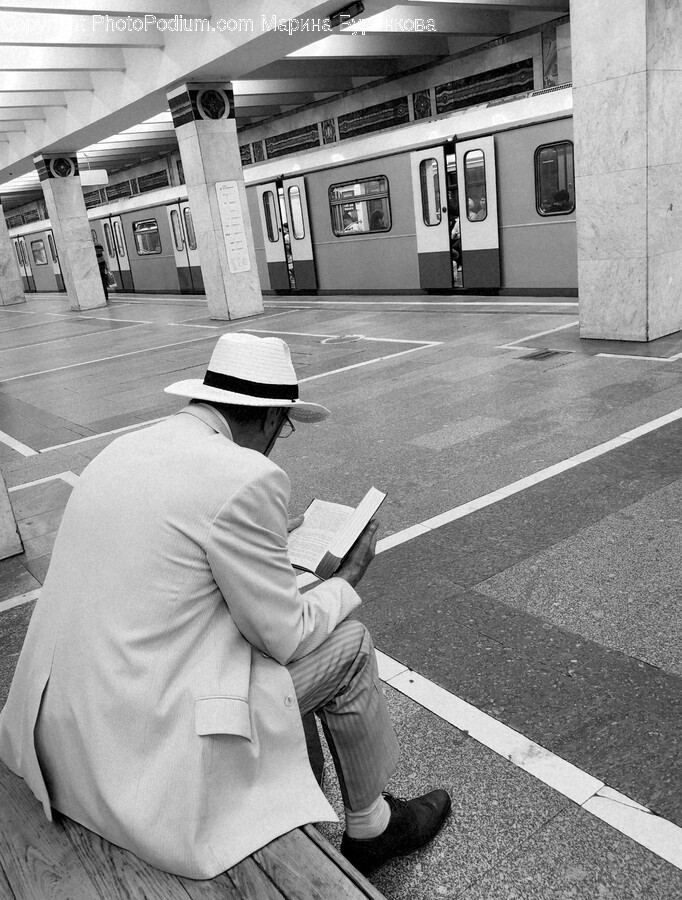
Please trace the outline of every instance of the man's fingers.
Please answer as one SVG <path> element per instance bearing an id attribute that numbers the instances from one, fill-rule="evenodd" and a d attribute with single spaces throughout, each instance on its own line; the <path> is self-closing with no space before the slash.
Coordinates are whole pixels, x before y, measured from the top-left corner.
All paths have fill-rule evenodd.
<path id="1" fill-rule="evenodd" d="M 294 518 L 291 518 L 288 520 L 287 529 L 289 533 L 302 525 L 304 520 L 304 515 L 302 514 Z"/>

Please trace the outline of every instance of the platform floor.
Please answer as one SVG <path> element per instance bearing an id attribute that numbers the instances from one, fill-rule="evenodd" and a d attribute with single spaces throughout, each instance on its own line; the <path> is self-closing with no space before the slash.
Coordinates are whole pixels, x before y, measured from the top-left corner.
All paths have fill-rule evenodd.
<path id="1" fill-rule="evenodd" d="M 4 701 L 35 598 L 45 575 L 62 511 L 80 471 L 116 434 L 171 414 L 183 404 L 162 389 L 180 378 L 201 376 L 218 335 L 238 329 L 287 339 L 306 396 L 333 409 L 330 421 L 303 429 L 276 447 L 275 457 L 292 479 L 292 515 L 302 511 L 313 496 L 355 504 L 372 483 L 389 493 L 381 511 L 380 553 L 359 588 L 364 601 L 359 617 L 372 629 L 404 753 L 390 790 L 406 797 L 439 784 L 451 788 L 454 814 L 429 849 L 383 868 L 372 880 L 391 899 L 544 900 L 682 900 L 682 336 L 640 345 L 578 339 L 576 302 L 513 298 L 270 298 L 263 315 L 235 322 L 211 321 L 201 298 L 124 297 L 91 312 L 72 313 L 63 297 L 43 295 L 0 311 L 0 462 L 25 547 L 23 554 L 0 563 L 0 704 Z M 324 826 L 332 842 L 341 840 L 338 826 Z M 331 773 L 326 781 L 332 802 L 339 803 Z"/>

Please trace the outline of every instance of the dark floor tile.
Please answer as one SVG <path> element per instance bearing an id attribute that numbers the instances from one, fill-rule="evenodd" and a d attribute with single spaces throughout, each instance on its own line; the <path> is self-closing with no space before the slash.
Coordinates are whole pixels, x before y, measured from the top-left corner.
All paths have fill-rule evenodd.
<path id="1" fill-rule="evenodd" d="M 33 575 L 26 564 L 17 556 L 0 561 L 0 601 L 8 600 L 40 587 L 42 580 L 38 581 Z"/>
<path id="2" fill-rule="evenodd" d="M 51 554 L 34 559 L 30 559 L 26 561 L 26 566 L 37 581 L 42 585 L 44 582 L 50 564 Z"/>
<path id="3" fill-rule="evenodd" d="M 22 519 L 19 524 L 22 540 L 31 540 L 40 536 L 57 531 L 63 514 L 65 503 L 64 506 L 46 511 L 42 513 Z"/>
<path id="4" fill-rule="evenodd" d="M 555 816 L 526 840 L 521 848 L 514 847 L 495 867 L 491 867 L 482 877 L 470 881 L 466 889 L 450 896 L 459 900 L 676 900 L 682 896 L 682 872 L 583 810 L 575 808 Z"/>
<path id="5" fill-rule="evenodd" d="M 52 480 L 11 492 L 11 502 L 15 517 L 18 523 L 25 519 L 38 516 L 50 510 L 64 508 L 72 489 L 71 485 L 60 479 Z"/>
<path id="6" fill-rule="evenodd" d="M 0 709 L 4 705 L 20 652 L 23 645 L 25 635 L 35 603 L 32 601 L 3 612 L 0 602 Z"/>

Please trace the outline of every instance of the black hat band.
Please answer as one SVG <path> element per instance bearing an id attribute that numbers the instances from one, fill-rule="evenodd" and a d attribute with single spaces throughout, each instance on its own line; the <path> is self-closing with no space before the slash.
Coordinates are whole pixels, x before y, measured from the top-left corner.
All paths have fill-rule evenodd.
<path id="1" fill-rule="evenodd" d="M 266 384 L 238 378 L 207 370 L 203 383 L 207 386 L 244 395 L 261 398 L 295 400 L 299 397 L 298 385 Z"/>

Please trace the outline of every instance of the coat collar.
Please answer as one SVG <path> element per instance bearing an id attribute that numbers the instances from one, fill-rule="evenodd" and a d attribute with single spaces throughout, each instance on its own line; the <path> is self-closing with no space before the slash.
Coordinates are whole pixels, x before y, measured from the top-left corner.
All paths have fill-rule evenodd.
<path id="1" fill-rule="evenodd" d="M 212 428 L 216 432 L 221 434 L 233 442 L 233 437 L 229 426 L 225 419 L 209 404 L 201 403 L 192 403 L 181 410 L 179 414 L 187 414 L 199 419 Z"/>

